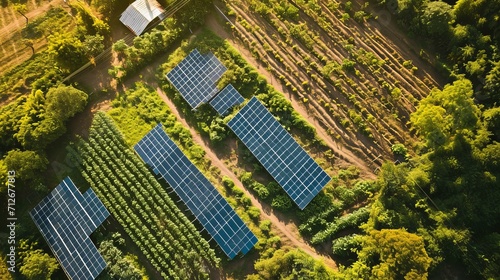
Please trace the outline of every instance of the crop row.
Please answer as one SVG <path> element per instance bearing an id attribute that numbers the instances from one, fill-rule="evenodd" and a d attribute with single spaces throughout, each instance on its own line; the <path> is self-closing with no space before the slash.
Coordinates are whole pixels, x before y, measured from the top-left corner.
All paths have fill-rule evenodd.
<path id="1" fill-rule="evenodd" d="M 81 143 L 79 147 L 83 160 L 81 172 L 96 193 L 138 247 L 164 278 L 184 279 L 191 278 L 207 278 L 206 266 L 218 266 L 219 261 L 205 239 L 203 239 L 195 227 L 176 206 L 163 188 L 150 173 L 139 159 L 125 144 L 121 135 L 109 118 L 102 113 L 98 113 L 91 128 L 89 140 Z"/>

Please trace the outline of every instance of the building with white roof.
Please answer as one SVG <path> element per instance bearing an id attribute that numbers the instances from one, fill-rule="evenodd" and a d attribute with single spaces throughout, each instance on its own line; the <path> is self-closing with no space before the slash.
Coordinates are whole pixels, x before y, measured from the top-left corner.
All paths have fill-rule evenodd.
<path id="1" fill-rule="evenodd" d="M 163 16 L 164 10 L 156 0 L 138 0 L 129 5 L 128 8 L 121 14 L 120 21 L 131 30 L 134 34 L 138 36 L 142 34 L 146 29 L 151 22 L 158 17 L 162 20 Z"/>

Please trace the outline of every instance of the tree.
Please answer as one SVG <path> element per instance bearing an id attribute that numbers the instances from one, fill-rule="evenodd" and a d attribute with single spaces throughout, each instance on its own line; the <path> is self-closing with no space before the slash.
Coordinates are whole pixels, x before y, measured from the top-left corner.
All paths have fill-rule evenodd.
<path id="1" fill-rule="evenodd" d="M 479 119 L 480 111 L 472 98 L 473 94 L 472 83 L 468 80 L 462 79 L 454 82 L 452 85 L 446 85 L 442 91 L 438 89 L 433 89 L 429 95 L 421 101 L 416 111 L 411 117 L 411 121 L 418 133 L 427 140 L 427 145 L 433 149 L 452 142 L 454 136 L 459 134 L 464 136 L 469 139 L 473 139 L 479 127 Z"/>
<path id="2" fill-rule="evenodd" d="M 86 62 L 86 57 L 85 48 L 82 42 L 78 38 L 64 34 L 60 33 L 55 33 L 47 37 L 49 41 L 48 47 L 48 51 L 54 58 L 59 65 L 70 70 L 76 70 Z"/>
<path id="3" fill-rule="evenodd" d="M 422 25 L 423 31 L 431 38 L 435 40 L 440 44 L 441 50 L 445 50 L 442 47 L 447 45 L 451 34 L 451 29 L 449 23 L 452 19 L 452 7 L 448 4 L 444 2 L 440 1 L 432 1 L 425 4 L 423 12 L 420 17 L 420 21 Z"/>
<path id="4" fill-rule="evenodd" d="M 114 43 L 112 47 L 113 51 L 114 51 L 120 54 L 123 54 L 125 50 L 129 47 L 123 39 L 120 39 Z"/>
<path id="5" fill-rule="evenodd" d="M 486 95 L 490 97 L 489 104 L 493 104 L 496 102 L 498 105 L 500 102 L 500 61 L 497 61 L 492 63 L 492 68 L 486 76 L 485 79 L 484 91 L 486 92 Z"/>
<path id="6" fill-rule="evenodd" d="M 7 265 L 7 261 L 5 256 L 3 254 L 0 258 L 0 275 L 2 275 L 4 280 L 13 280 L 13 278 L 11 274 L 8 269 Z"/>
<path id="7" fill-rule="evenodd" d="M 359 258 L 346 273 L 347 279 L 427 279 L 428 270 L 432 260 L 428 255 L 424 247 L 424 243 L 422 238 L 403 229 L 384 229 L 382 230 L 371 230 L 368 235 L 363 238 L 361 251 L 358 253 Z"/>
<path id="8" fill-rule="evenodd" d="M 35 52 L 33 40 L 29 39 L 23 39 L 23 42 L 25 46 L 30 48 L 32 51 L 32 57 L 35 53 Z"/>
<path id="9" fill-rule="evenodd" d="M 497 107 L 486 110 L 483 114 L 484 119 L 486 128 L 492 133 L 494 139 L 495 139 L 500 142 L 500 107 Z"/>
<path id="10" fill-rule="evenodd" d="M 92 59 L 104 51 L 104 37 L 101 35 L 98 34 L 94 35 L 86 35 L 83 43 L 85 51 L 86 54 L 89 59 Z"/>
<path id="11" fill-rule="evenodd" d="M 52 88 L 47 92 L 46 97 L 46 111 L 49 116 L 56 119 L 60 119 L 61 121 L 65 121 L 84 109 L 87 103 L 87 99 L 88 97 L 86 93 L 71 86 L 65 86 L 63 85 L 56 88 Z"/>
<path id="12" fill-rule="evenodd" d="M 26 96 L 22 96 L 4 106 L 0 110 L 0 151 L 8 151 L 16 147 L 21 147 L 14 136 L 19 129 L 20 121 L 26 113 L 24 109 L 27 98 Z"/>
<path id="13" fill-rule="evenodd" d="M 290 250 L 289 248 L 283 248 L 274 252 L 273 256 L 270 258 L 262 258 L 255 263 L 255 268 L 258 274 L 249 275 L 247 279 L 325 279 L 332 279 L 335 273 L 329 269 L 322 263 L 313 258 L 299 249 Z"/>
<path id="14" fill-rule="evenodd" d="M 2 194 L 7 191 L 7 179 L 8 169 L 6 164 L 5 164 L 4 160 L 0 159 L 0 194 Z"/>
<path id="15" fill-rule="evenodd" d="M 105 18 L 109 20 L 113 15 L 118 12 L 118 13 L 123 11 L 131 1 L 108 0 L 107 0 L 96 0 L 91 2 L 93 5 L 98 8 L 99 12 L 101 12 L 105 17 Z"/>
<path id="16" fill-rule="evenodd" d="M 23 259 L 23 263 L 19 270 L 22 275 L 31 280 L 45 280 L 51 279 L 52 274 L 60 267 L 56 259 L 43 252 L 42 250 L 38 249 L 39 250 L 30 251 L 27 256 Z"/>
<path id="17" fill-rule="evenodd" d="M 42 154 L 32 151 L 10 150 L 4 160 L 5 164 L 9 170 L 16 170 L 16 177 L 24 181 L 31 181 L 39 178 L 39 174 L 47 168 L 48 162 L 47 158 Z"/>
<path id="18" fill-rule="evenodd" d="M 29 20 L 27 16 L 24 14 L 27 12 L 27 8 L 25 4 L 15 4 L 13 7 L 15 11 L 22 15 L 26 20 L 26 24 L 28 25 Z"/>
<path id="19" fill-rule="evenodd" d="M 70 86 L 61 86 L 49 89 L 45 97 L 41 90 L 37 90 L 30 96 L 25 104 L 25 111 L 26 113 L 20 121 L 19 129 L 15 136 L 21 145 L 27 149 L 34 150 L 41 150 L 61 136 L 66 131 L 65 122 L 86 106 L 87 94 Z"/>

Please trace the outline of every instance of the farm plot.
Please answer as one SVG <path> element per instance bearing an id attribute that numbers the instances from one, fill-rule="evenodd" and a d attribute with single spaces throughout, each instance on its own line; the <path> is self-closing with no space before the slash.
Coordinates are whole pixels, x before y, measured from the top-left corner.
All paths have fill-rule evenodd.
<path id="1" fill-rule="evenodd" d="M 218 266 L 219 260 L 207 242 L 199 233 L 195 227 L 177 207 L 163 188 L 151 174 L 140 160 L 125 143 L 120 133 L 114 125 L 112 120 L 103 113 L 97 113 L 90 131 L 89 141 L 82 141 L 78 147 L 81 154 L 83 163 L 80 170 L 82 175 L 113 215 L 163 278 L 178 279 L 198 279 L 207 278 L 210 270 Z"/>
<path id="2" fill-rule="evenodd" d="M 227 1 L 228 15 L 236 15 L 231 31 L 251 52 L 253 56 L 291 92 L 303 102 L 314 117 L 333 139 L 352 150 L 357 156 L 366 162 L 373 161 L 373 170 L 386 159 L 391 158 L 391 146 L 397 143 L 410 144 L 414 138 L 410 133 L 407 125 L 409 114 L 415 110 L 415 104 L 438 83 L 428 74 L 420 69 L 426 67 L 425 63 L 415 60 L 415 64 L 408 58 L 400 53 L 400 49 L 392 42 L 381 36 L 380 32 L 371 26 L 367 13 L 354 12 L 352 5 L 342 4 L 338 1 L 270 1 L 247 0 L 243 1 Z"/>

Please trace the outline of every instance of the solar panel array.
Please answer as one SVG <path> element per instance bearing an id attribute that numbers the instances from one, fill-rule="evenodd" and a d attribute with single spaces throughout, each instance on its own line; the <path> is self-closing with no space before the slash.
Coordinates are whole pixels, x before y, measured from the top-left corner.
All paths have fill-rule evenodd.
<path id="1" fill-rule="evenodd" d="M 220 115 L 224 116 L 231 107 L 238 105 L 244 102 L 244 99 L 238 91 L 230 84 L 229 84 L 214 97 L 209 103 Z"/>
<path id="2" fill-rule="evenodd" d="M 240 251 L 244 255 L 254 246 L 257 241 L 256 237 L 244 223 L 234 210 L 209 181 L 183 153 L 179 148 L 167 135 L 164 131 L 161 124 L 159 124 L 134 146 L 134 149 L 147 164 L 152 167 L 155 174 L 160 174 L 173 189 L 202 225 L 215 240 L 230 259 L 234 258 Z"/>
<path id="3" fill-rule="evenodd" d="M 196 49 L 195 49 L 166 75 L 167 78 L 180 93 L 193 109 L 197 108 L 202 103 L 208 102 L 218 91 L 216 84 L 227 69 L 211 52 L 203 55 Z"/>
<path id="4" fill-rule="evenodd" d="M 237 113 L 237 115 L 227 123 L 232 131 L 237 135 L 275 180 L 279 183 L 300 209 L 304 209 L 307 205 L 321 190 L 331 179 L 327 173 L 314 161 L 279 123 L 260 101 L 254 97 Z"/>
<path id="5" fill-rule="evenodd" d="M 30 212 L 31 217 L 54 253 L 69 278 L 74 280 L 87 279 L 95 279 L 105 268 L 106 264 L 96 247 L 92 242 L 89 236 L 109 215 L 109 213 L 93 191 L 90 189 L 82 195 L 68 176 L 63 181 Z"/>

